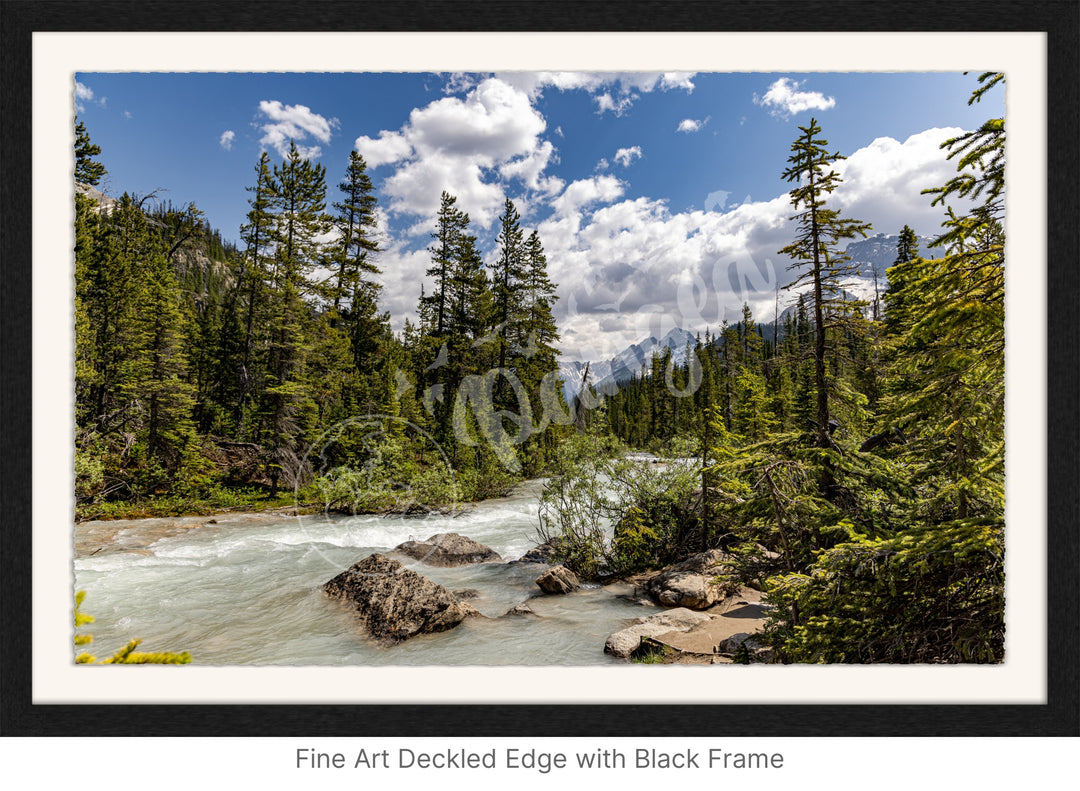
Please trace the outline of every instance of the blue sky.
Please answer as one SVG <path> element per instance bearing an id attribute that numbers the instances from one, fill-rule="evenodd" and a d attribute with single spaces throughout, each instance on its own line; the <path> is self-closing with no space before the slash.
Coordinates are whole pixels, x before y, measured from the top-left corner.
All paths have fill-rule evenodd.
<path id="1" fill-rule="evenodd" d="M 104 187 L 108 194 L 151 192 L 180 205 L 193 201 L 226 238 L 237 240 L 258 155 L 267 149 L 276 162 L 292 138 L 326 168 L 331 201 L 354 147 L 366 157 L 380 202 L 384 304 L 399 325 L 415 309 L 434 212 L 442 189 L 457 195 L 487 253 L 492 253 L 504 195 L 516 202 L 526 228 L 539 230 L 560 295 L 557 315 L 567 358 L 599 359 L 674 324 L 697 332 L 735 317 L 745 299 L 763 319 L 771 316 L 775 286 L 794 277 L 776 251 L 790 241 L 792 229 L 782 172 L 798 127 L 815 117 L 831 147 L 850 158 L 838 168 L 846 181 L 834 196 L 846 215 L 874 223 L 874 233 L 896 234 L 906 222 L 923 235 L 935 234 L 943 214 L 919 190 L 941 184 L 955 169 L 938 147 L 942 140 L 1005 112 L 1001 89 L 969 108 L 976 75 L 955 73 L 506 73 L 477 74 L 77 73 L 74 102 L 109 171 Z"/>

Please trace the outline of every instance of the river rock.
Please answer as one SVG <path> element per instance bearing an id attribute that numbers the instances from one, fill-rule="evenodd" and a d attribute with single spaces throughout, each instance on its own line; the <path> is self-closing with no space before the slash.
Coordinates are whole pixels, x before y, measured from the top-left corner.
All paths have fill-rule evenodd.
<path id="1" fill-rule="evenodd" d="M 486 562 L 502 562 L 501 556 L 489 547 L 455 533 L 434 534 L 424 542 L 410 541 L 398 545 L 395 550 L 429 565 L 441 567 L 453 567 Z"/>
<path id="2" fill-rule="evenodd" d="M 666 568 L 648 582 L 648 592 L 662 605 L 669 607 L 682 607 L 698 610 L 705 609 L 736 592 L 740 587 L 734 576 L 734 569 L 730 562 L 732 557 L 720 550 L 714 549 L 693 556 L 684 561 Z M 723 578 L 721 582 L 714 581 L 718 577 Z"/>
<path id="3" fill-rule="evenodd" d="M 539 617 L 527 603 L 522 602 L 510 609 L 506 614 L 506 616 L 524 616 Z"/>
<path id="4" fill-rule="evenodd" d="M 486 616 L 470 604 L 466 602 L 458 602 L 465 615 L 465 618 L 486 618 L 489 616 Z"/>
<path id="5" fill-rule="evenodd" d="M 741 646 L 745 644 L 748 651 L 754 652 L 768 647 L 759 641 L 759 636 L 751 633 L 743 632 L 739 632 L 728 637 L 717 646 L 717 650 L 722 653 L 733 653 Z"/>
<path id="6" fill-rule="evenodd" d="M 459 601 L 446 588 L 407 568 L 397 560 L 376 553 L 358 562 L 325 584 L 322 588 L 330 595 L 354 606 L 368 632 L 376 638 L 388 642 L 398 642 L 418 634 L 440 632 L 453 628 L 475 611 L 473 607 Z"/>
<path id="7" fill-rule="evenodd" d="M 618 657 L 629 658 L 640 646 L 642 637 L 654 637 L 671 632 L 681 632 L 686 631 L 697 625 L 711 620 L 711 616 L 685 608 L 677 608 L 652 616 L 635 619 L 630 626 L 610 635 L 606 642 L 604 652 Z"/>
<path id="8" fill-rule="evenodd" d="M 453 595 L 460 601 L 472 600 L 478 598 L 480 595 L 480 590 L 473 588 L 467 588 L 463 589 L 457 589 L 452 591 Z"/>
<path id="9" fill-rule="evenodd" d="M 549 540 L 537 546 L 530 550 L 517 561 L 517 563 L 550 563 L 551 557 L 554 550 L 554 542 Z"/>
<path id="10" fill-rule="evenodd" d="M 547 594 L 566 594 L 576 589 L 580 583 L 578 577 L 570 570 L 561 564 L 550 568 L 538 577 L 534 582 Z"/>

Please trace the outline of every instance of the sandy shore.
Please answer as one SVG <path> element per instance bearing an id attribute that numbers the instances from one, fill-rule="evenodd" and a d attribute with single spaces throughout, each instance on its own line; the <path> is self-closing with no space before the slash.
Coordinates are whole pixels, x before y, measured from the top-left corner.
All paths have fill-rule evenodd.
<path id="1" fill-rule="evenodd" d="M 671 661 L 683 664 L 730 664 L 732 659 L 715 654 L 715 649 L 721 642 L 738 633 L 756 633 L 764 627 L 768 612 L 762 601 L 762 594 L 758 591 L 743 587 L 737 594 L 702 611 L 714 617 L 708 621 L 683 632 L 672 632 L 656 636 L 653 640 L 675 651 Z"/>
<path id="2" fill-rule="evenodd" d="M 182 533 L 192 529 L 211 530 L 226 526 L 253 525 L 268 522 L 281 521 L 285 518 L 299 516 L 295 507 L 284 507 L 255 512 L 226 512 L 218 514 L 176 517 L 153 517 L 133 519 L 100 520 L 75 523 L 74 528 L 75 556 L 79 558 L 105 552 L 145 552 L 147 547 L 160 539 Z"/>

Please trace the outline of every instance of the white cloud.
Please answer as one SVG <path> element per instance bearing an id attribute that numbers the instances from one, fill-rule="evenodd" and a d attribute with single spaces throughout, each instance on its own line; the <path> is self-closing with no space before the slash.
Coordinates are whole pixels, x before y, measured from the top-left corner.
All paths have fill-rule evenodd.
<path id="1" fill-rule="evenodd" d="M 639 145 L 630 147 L 618 149 L 614 156 L 615 161 L 622 165 L 624 168 L 628 167 L 634 160 L 642 157 L 642 151 Z"/>
<path id="2" fill-rule="evenodd" d="M 474 88 L 477 83 L 477 74 L 457 72 L 450 74 L 443 91 L 445 94 L 466 93 Z"/>
<path id="3" fill-rule="evenodd" d="M 83 83 L 76 81 L 74 95 L 76 111 L 81 112 L 85 111 L 87 102 L 94 102 L 103 108 L 106 103 L 106 97 L 102 97 L 95 102 L 95 95 L 92 89 Z"/>
<path id="4" fill-rule="evenodd" d="M 608 170 L 610 166 L 610 162 L 605 158 L 601 158 L 597 163 L 593 170 L 596 172 L 600 172 Z"/>
<path id="5" fill-rule="evenodd" d="M 594 100 L 597 106 L 597 114 L 602 114 L 609 111 L 613 112 L 617 116 L 622 116 L 631 106 L 635 97 L 631 94 L 622 94 L 614 97 L 609 93 L 604 93 L 595 97 Z"/>
<path id="6" fill-rule="evenodd" d="M 533 98 L 539 96 L 546 87 L 553 87 L 561 91 L 584 90 L 593 96 L 599 114 L 610 112 L 622 116 L 641 94 L 659 90 L 683 90 L 690 92 L 694 89 L 693 78 L 696 74 L 691 72 L 508 72 L 495 74 L 499 79 L 523 91 Z"/>
<path id="7" fill-rule="evenodd" d="M 723 212 L 692 210 L 673 213 L 663 201 L 648 199 L 622 200 L 622 185 L 609 175 L 573 182 L 556 201 L 556 212 L 539 226 L 553 280 L 559 284 L 558 318 L 563 346 L 573 358 L 602 360 L 651 334 L 658 336 L 676 324 L 691 331 L 716 330 L 722 320 L 737 321 L 745 300 L 759 320 L 772 320 L 776 285 L 791 282 L 796 274 L 777 251 L 791 242 L 794 231 L 790 199 L 786 192 L 767 200 L 749 201 Z M 930 129 L 900 141 L 881 137 L 834 165 L 844 180 L 828 201 L 845 216 L 873 223 L 872 233 L 897 234 L 906 222 L 922 235 L 935 233 L 944 215 L 920 190 L 942 184 L 955 172 L 955 163 L 948 162 L 939 146 L 944 139 L 961 133 L 959 129 Z M 794 298 L 788 291 L 780 291 L 780 310 Z"/>
<path id="8" fill-rule="evenodd" d="M 259 105 L 259 112 L 271 121 L 262 125 L 263 136 L 259 143 L 265 147 L 273 147 L 282 158 L 288 155 L 290 141 L 295 142 L 300 155 L 309 159 L 317 158 L 321 153 L 321 145 L 310 146 L 301 144 L 310 135 L 323 143 L 329 143 L 332 133 L 332 129 L 338 126 L 337 119 L 327 119 L 303 105 L 284 105 L 279 101 L 262 100 Z"/>
<path id="9" fill-rule="evenodd" d="M 390 164 L 408 158 L 412 153 L 412 147 L 402 134 L 383 130 L 378 138 L 374 139 L 364 136 L 358 137 L 354 144 L 355 148 L 364 158 L 367 165 L 373 168 L 385 164 Z"/>
<path id="10" fill-rule="evenodd" d="M 443 189 L 458 197 L 458 206 L 468 212 L 475 227 L 489 228 L 501 211 L 508 189 L 516 183 L 524 190 L 546 196 L 558 194 L 564 186 L 562 180 L 544 175 L 549 164 L 558 160 L 553 144 L 540 138 L 547 126 L 544 117 L 534 108 L 528 94 L 499 79 L 486 78 L 462 97 L 446 96 L 410 113 L 409 121 L 399 131 L 382 131 L 377 139 L 357 138 L 357 149 L 373 164 L 397 163 L 397 170 L 384 181 L 382 193 L 388 197 L 391 212 L 419 215 L 423 221 L 413 226 L 413 232 L 423 232 L 434 221 Z"/>
<path id="11" fill-rule="evenodd" d="M 706 117 L 705 119 L 701 120 L 687 118 L 682 120 L 677 127 L 677 132 L 690 133 L 695 133 L 701 130 L 708 122 L 710 117 Z"/>
<path id="12" fill-rule="evenodd" d="M 122 112 L 122 117 L 126 120 L 130 120 L 134 117 L 132 113 L 126 110 Z"/>
<path id="13" fill-rule="evenodd" d="M 553 203 L 553 208 L 557 216 L 564 217 L 569 217 L 575 214 L 582 208 L 596 202 L 609 202 L 621 196 L 624 188 L 622 182 L 614 176 L 604 175 L 572 182 Z"/>
<path id="14" fill-rule="evenodd" d="M 544 177 L 542 174 L 549 164 L 559 162 L 553 144 L 549 141 L 543 141 L 540 145 L 527 154 L 504 163 L 499 168 L 499 174 L 506 180 L 519 179 L 530 190 L 550 196 L 562 191 L 566 183 L 558 177 Z"/>
<path id="15" fill-rule="evenodd" d="M 754 103 L 769 109 L 771 114 L 775 116 L 789 116 L 812 109 L 821 110 L 828 110 L 835 106 L 836 102 L 834 97 L 825 97 L 821 92 L 800 91 L 796 90 L 803 84 L 783 76 L 770 85 L 764 96 L 759 96 L 755 93 L 753 99 Z"/>
<path id="16" fill-rule="evenodd" d="M 235 132 L 232 130 L 227 130 L 222 133 L 219 139 L 219 145 L 225 150 L 231 150 L 233 142 L 235 138 Z"/>
<path id="17" fill-rule="evenodd" d="M 907 223 L 921 234 L 933 235 L 939 232 L 943 214 L 941 207 L 930 207 L 930 197 L 920 194 L 923 189 L 941 186 L 956 173 L 955 161 L 949 162 L 939 146 L 948 138 L 958 136 L 963 130 L 953 127 L 929 129 L 911 136 L 902 143 L 889 137 L 879 138 L 832 166 L 843 180 L 832 196 L 845 215 L 874 222 L 874 233 L 896 234 Z M 954 201 L 954 206 L 959 209 L 967 204 Z"/>

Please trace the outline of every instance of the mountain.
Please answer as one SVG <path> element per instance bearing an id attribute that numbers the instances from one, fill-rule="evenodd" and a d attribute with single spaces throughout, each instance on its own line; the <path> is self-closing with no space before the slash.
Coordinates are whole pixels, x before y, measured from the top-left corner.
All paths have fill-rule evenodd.
<path id="1" fill-rule="evenodd" d="M 665 348 L 670 349 L 674 363 L 680 365 L 685 362 L 687 345 L 693 348 L 697 341 L 696 336 L 676 326 L 660 339 L 651 336 L 629 346 L 608 360 L 594 361 L 589 362 L 589 381 L 597 392 L 612 394 L 617 390 L 618 384 L 634 378 L 650 367 L 653 354 Z M 568 401 L 579 392 L 586 361 L 561 361 L 558 366 L 563 383 L 563 392 Z"/>
<path id="2" fill-rule="evenodd" d="M 851 257 L 851 265 L 857 268 L 862 276 L 872 278 L 873 267 L 877 267 L 880 277 L 884 277 L 885 270 L 894 264 L 897 254 L 898 235 L 879 234 L 869 238 L 850 242 L 845 251 Z M 922 256 L 932 257 L 940 253 L 929 247 L 934 237 L 918 236 L 918 250 Z"/>

